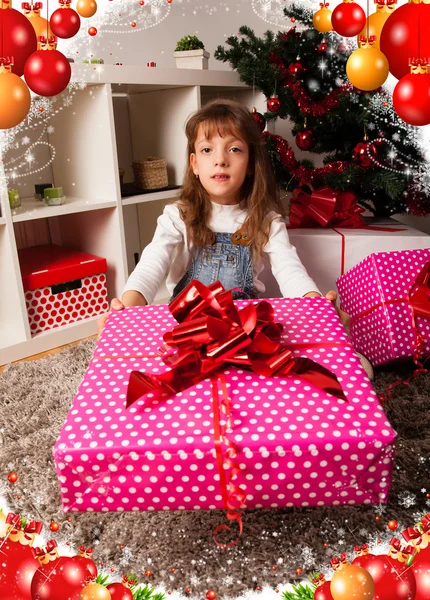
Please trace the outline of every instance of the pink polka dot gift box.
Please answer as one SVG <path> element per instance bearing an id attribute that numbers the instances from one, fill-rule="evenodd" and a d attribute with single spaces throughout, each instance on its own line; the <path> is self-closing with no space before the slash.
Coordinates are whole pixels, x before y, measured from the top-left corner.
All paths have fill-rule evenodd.
<path id="1" fill-rule="evenodd" d="M 416 358 L 430 350 L 430 249 L 422 249 L 372 253 L 336 281 L 341 298 L 342 307 L 351 317 L 350 331 L 354 347 L 363 354 L 375 365 L 385 364 L 395 359 Z"/>
<path id="2" fill-rule="evenodd" d="M 54 457 L 60 485 L 64 511 L 132 511 L 222 509 L 227 507 L 228 491 L 241 508 L 384 503 L 387 499 L 392 469 L 395 436 L 331 302 L 321 298 L 271 299 L 275 323 L 283 325 L 280 342 L 292 350 L 292 357 L 310 359 L 334 373 L 343 391 L 343 399 L 316 387 L 296 374 L 265 376 L 233 364 L 222 365 L 217 375 L 222 383 L 216 392 L 213 376 L 205 378 L 175 394 L 147 403 L 143 397 L 126 407 L 130 375 L 137 371 L 154 381 L 174 368 L 166 365 L 159 353 L 163 337 L 178 324 L 167 306 L 133 307 L 111 313 L 54 449 Z M 227 428 L 222 409 L 228 397 L 232 416 Z M 241 309 L 256 302 L 241 300 L 234 305 Z"/>

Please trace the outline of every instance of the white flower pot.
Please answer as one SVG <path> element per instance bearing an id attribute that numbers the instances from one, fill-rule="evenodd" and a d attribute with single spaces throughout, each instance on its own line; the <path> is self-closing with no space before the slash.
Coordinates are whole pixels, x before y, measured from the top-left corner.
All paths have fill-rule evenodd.
<path id="1" fill-rule="evenodd" d="M 194 69 L 208 69 L 208 60 L 210 56 L 209 52 L 203 49 L 199 49 L 195 50 L 183 51 L 178 51 L 174 52 L 174 56 L 176 60 L 176 64 L 177 68 Z"/>

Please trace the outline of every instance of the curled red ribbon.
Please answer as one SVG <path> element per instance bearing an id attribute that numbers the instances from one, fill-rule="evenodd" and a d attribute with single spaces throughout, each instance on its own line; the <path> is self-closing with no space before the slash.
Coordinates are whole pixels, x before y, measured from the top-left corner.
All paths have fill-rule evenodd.
<path id="1" fill-rule="evenodd" d="M 293 375 L 305 380 L 321 390 L 342 400 L 346 399 L 336 376 L 329 370 L 308 358 L 293 358 L 292 351 L 279 342 L 283 328 L 282 324 L 274 322 L 274 309 L 268 301 L 261 301 L 238 310 L 233 301 L 231 291 L 225 291 L 219 280 L 208 287 L 194 279 L 170 304 L 170 310 L 179 324 L 163 336 L 165 343 L 163 361 L 173 369 L 160 375 L 155 375 L 134 371 L 130 374 L 126 404 L 127 408 L 150 392 L 157 398 L 170 396 L 186 389 L 212 375 L 225 366 L 231 364 L 250 369 L 256 373 L 267 377 Z"/>
<path id="2" fill-rule="evenodd" d="M 58 546 L 56 541 L 55 540 L 52 540 L 48 541 L 45 547 L 36 547 L 32 549 L 33 554 L 35 558 L 44 556 L 51 553 L 56 550 L 57 546 Z"/>
<path id="3" fill-rule="evenodd" d="M 358 206 L 358 198 L 353 192 L 337 192 L 326 186 L 315 190 L 310 182 L 301 182 L 299 187 L 294 190 L 290 206 L 290 225 L 294 227 L 313 227 L 317 226 L 326 227 L 335 227 L 357 228 L 367 226 L 361 214 L 365 210 Z"/>
<path id="4" fill-rule="evenodd" d="M 411 541 L 413 541 L 418 547 L 421 543 L 422 538 L 422 534 L 419 530 L 412 527 L 409 527 L 401 533 L 403 537 L 407 543 Z"/>
<path id="5" fill-rule="evenodd" d="M 35 521 L 36 520 L 27 521 L 24 526 L 20 515 L 11 512 L 7 514 L 6 520 L 6 524 L 17 530 L 22 530 L 28 534 L 40 534 L 43 528 L 43 523 Z"/>
<path id="6" fill-rule="evenodd" d="M 430 513 L 428 513 L 422 518 L 421 523 L 421 525 L 423 533 L 427 534 L 430 533 Z"/>
<path id="7" fill-rule="evenodd" d="M 397 538 L 392 538 L 390 542 L 390 546 L 395 550 L 399 552 L 400 550 L 401 552 L 401 541 Z"/>

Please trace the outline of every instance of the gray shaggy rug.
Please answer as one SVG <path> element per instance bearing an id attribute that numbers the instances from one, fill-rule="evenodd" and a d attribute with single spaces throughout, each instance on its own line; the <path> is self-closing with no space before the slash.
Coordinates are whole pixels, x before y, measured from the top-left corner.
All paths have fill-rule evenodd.
<path id="1" fill-rule="evenodd" d="M 71 523 L 61 511 L 59 491 L 51 451 L 95 346 L 95 339 L 90 339 L 49 358 L 9 366 L 0 376 L 0 494 L 14 511 L 43 521 L 46 535 L 50 535 L 49 525 L 52 520 L 62 524 L 56 539 L 69 542 L 75 550 L 82 544 L 95 547 L 94 560 L 116 570 L 113 576 L 117 581 L 123 572 L 134 571 L 141 580 L 180 592 L 190 587 L 192 597 L 203 596 L 208 589 L 215 589 L 219 596 L 236 597 L 246 590 L 298 581 L 297 568 L 303 568 L 303 577 L 317 568 L 329 572 L 329 558 L 344 551 L 351 551 L 354 545 L 382 540 L 382 549 L 393 535 L 387 528 L 388 520 L 397 519 L 401 529 L 414 523 L 423 512 L 430 512 L 430 417 L 430 374 L 415 378 L 408 387 L 399 386 L 384 407 L 392 426 L 398 433 L 394 478 L 387 506 L 322 507 L 297 509 L 248 510 L 244 516 L 244 533 L 238 545 L 229 549 L 216 548 L 211 533 L 221 523 L 226 522 L 222 511 L 129 513 L 118 514 L 73 513 Z M 412 374 L 411 366 L 377 369 L 375 384 L 377 391 L 382 391 L 388 383 Z M 19 474 L 16 484 L 8 483 L 8 473 L 13 470 Z M 144 573 L 148 568 L 152 573 L 148 581 Z"/>

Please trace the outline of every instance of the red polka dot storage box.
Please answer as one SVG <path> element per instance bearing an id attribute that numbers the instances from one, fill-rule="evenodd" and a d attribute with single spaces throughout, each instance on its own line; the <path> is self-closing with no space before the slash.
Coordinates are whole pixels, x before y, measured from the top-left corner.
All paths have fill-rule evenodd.
<path id="1" fill-rule="evenodd" d="M 346 401 L 318 389 L 295 376 L 267 377 L 229 364 L 222 371 L 231 405 L 232 425 L 221 445 L 224 460 L 221 464 L 221 475 L 230 473 L 231 464 L 226 455 L 227 438 L 234 443 L 238 452 L 233 459 L 239 470 L 233 482 L 245 493 L 242 508 L 384 503 L 387 498 L 392 470 L 395 435 L 331 302 L 323 298 L 271 299 L 276 321 L 284 326 L 280 339 L 292 349 L 294 356 L 308 357 L 333 371 L 342 387 Z M 163 335 L 177 324 L 167 305 L 132 307 L 111 313 L 54 448 L 54 455 L 64 511 L 134 511 L 224 509 L 225 505 L 216 447 L 214 418 L 215 408 L 211 379 L 205 379 L 181 392 L 147 406 L 140 399 L 126 409 L 126 399 L 130 373 L 136 370 L 156 375 L 169 370 L 157 351 L 163 343 Z M 250 302 L 241 300 L 234 304 L 241 307 Z"/>
<path id="2" fill-rule="evenodd" d="M 106 259 L 72 249 L 51 244 L 22 249 L 18 252 L 27 310 L 31 332 L 32 336 L 51 329 L 105 313 L 109 308 L 106 284 Z"/>
<path id="3" fill-rule="evenodd" d="M 430 260 L 430 248 L 422 249 L 372 253 L 336 281 L 341 298 L 341 306 L 351 317 L 350 330 L 354 348 L 363 354 L 375 365 L 385 364 L 397 359 L 412 358 L 421 344 L 421 352 L 430 353 L 430 277 L 424 277 L 424 271 Z M 413 309 L 417 292 L 421 308 Z M 428 317 L 424 316 L 427 308 Z M 422 281 L 418 281 L 421 274 Z M 420 343 L 419 336 L 423 336 Z"/>

